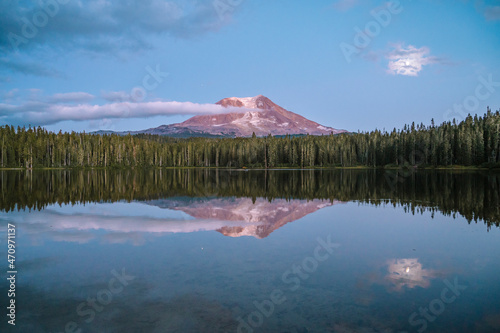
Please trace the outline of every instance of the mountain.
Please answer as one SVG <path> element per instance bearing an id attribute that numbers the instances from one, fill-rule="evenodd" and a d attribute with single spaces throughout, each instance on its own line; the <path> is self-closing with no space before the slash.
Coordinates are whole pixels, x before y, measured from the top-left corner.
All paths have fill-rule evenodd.
<path id="1" fill-rule="evenodd" d="M 224 107 L 238 107 L 246 110 L 242 112 L 236 112 L 214 115 L 205 115 L 195 116 L 179 124 L 169 125 L 173 127 L 185 127 L 197 131 L 205 132 L 217 135 L 232 133 L 237 136 L 251 136 L 254 131 L 257 136 L 264 136 L 269 134 L 276 135 L 297 134 L 328 135 L 333 132 L 335 134 L 340 133 L 344 131 L 329 127 L 323 126 L 302 116 L 287 110 L 274 103 L 269 98 L 259 95 L 255 97 L 243 98 L 232 97 L 223 99 L 216 103 Z"/>
<path id="2" fill-rule="evenodd" d="M 241 112 L 233 112 L 210 115 L 203 115 L 195 116 L 181 123 L 160 126 L 141 131 L 118 133 L 121 134 L 152 134 L 179 137 L 191 137 L 195 136 L 206 137 L 224 137 L 251 136 L 254 132 L 257 136 L 278 135 L 303 135 L 307 134 L 314 135 L 325 135 L 342 133 L 347 131 L 321 125 L 302 116 L 293 112 L 287 110 L 276 104 L 262 94 L 254 97 L 239 98 L 235 97 L 226 98 L 219 101 L 215 104 L 225 107 L 241 108 Z"/>

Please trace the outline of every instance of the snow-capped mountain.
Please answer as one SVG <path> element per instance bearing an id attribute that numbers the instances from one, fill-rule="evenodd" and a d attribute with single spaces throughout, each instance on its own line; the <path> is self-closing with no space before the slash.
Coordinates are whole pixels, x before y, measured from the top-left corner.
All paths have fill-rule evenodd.
<path id="1" fill-rule="evenodd" d="M 203 115 L 195 116 L 181 123 L 167 125 L 163 125 L 158 127 L 136 132 L 129 132 L 132 134 L 144 133 L 151 134 L 175 136 L 227 136 L 231 137 L 240 136 L 250 136 L 254 133 L 258 136 L 265 136 L 269 134 L 276 135 L 283 135 L 290 134 L 295 135 L 302 134 L 321 135 L 338 134 L 346 131 L 333 128 L 321 125 L 302 116 L 293 112 L 287 110 L 274 103 L 268 98 L 259 94 L 258 96 L 242 98 L 234 97 L 226 98 L 215 103 L 224 107 L 241 108 L 241 111 L 216 114 L 214 115 Z"/>
<path id="2" fill-rule="evenodd" d="M 246 109 L 246 111 L 215 115 L 205 115 L 193 117 L 178 125 L 195 130 L 199 130 L 214 134 L 233 133 L 238 136 L 251 136 L 254 131 L 257 136 L 262 136 L 270 134 L 275 135 L 296 134 L 327 135 L 333 132 L 335 134 L 343 132 L 334 128 L 323 126 L 295 113 L 286 110 L 273 102 L 269 98 L 259 95 L 255 97 L 239 98 L 235 97 L 227 98 L 215 103 L 225 107 L 240 107 Z"/>

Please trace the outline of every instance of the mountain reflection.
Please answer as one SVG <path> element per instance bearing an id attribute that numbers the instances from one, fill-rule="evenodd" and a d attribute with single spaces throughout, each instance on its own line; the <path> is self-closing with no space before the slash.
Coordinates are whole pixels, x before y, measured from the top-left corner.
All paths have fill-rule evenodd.
<path id="1" fill-rule="evenodd" d="M 396 170 L 252 170 L 245 172 L 238 170 L 194 169 L 158 169 L 132 170 L 84 170 L 0 171 L 0 210 L 6 212 L 18 210 L 41 210 L 52 204 L 79 204 L 93 202 L 139 201 L 181 211 L 196 218 L 226 221 L 245 221 L 244 225 L 220 225 L 216 230 L 228 236 L 250 235 L 262 238 L 280 226 L 309 214 L 325 205 L 353 201 L 374 205 L 389 204 L 395 206 L 403 206 L 405 211 L 413 214 L 425 211 L 438 212 L 448 215 L 460 214 L 470 222 L 484 222 L 488 228 L 500 225 L 500 174 L 481 172 L 430 171 L 422 170 L 402 173 Z M 182 201 L 180 197 L 190 199 Z"/>
<path id="2" fill-rule="evenodd" d="M 218 221 L 227 221 L 236 222 L 231 225 L 224 225 L 216 230 L 226 236 L 234 237 L 247 236 L 252 236 L 260 239 L 268 236 L 275 230 L 290 222 L 297 220 L 322 208 L 339 203 L 338 201 L 314 200 L 295 200 L 275 199 L 271 201 L 261 198 L 254 199 L 246 198 L 213 198 L 202 200 L 158 200 L 149 202 L 152 205 L 182 211 L 191 216 L 197 219 L 205 220 L 214 219 Z"/>
<path id="3" fill-rule="evenodd" d="M 168 233 L 189 233 L 203 231 L 217 231 L 226 236 L 234 237 L 251 236 L 261 239 L 266 237 L 275 230 L 320 209 L 338 203 L 321 200 L 291 200 L 277 199 L 270 201 L 261 198 L 254 200 L 247 198 L 208 198 L 201 200 L 187 200 L 186 197 L 147 201 L 147 206 L 143 203 L 126 203 L 88 205 L 66 214 L 64 208 L 50 207 L 35 214 L 24 212 L 0 213 L 0 220 L 4 219 L 22 225 L 23 231 L 36 243 L 42 242 L 47 234 L 53 241 L 65 241 L 85 243 L 98 238 L 105 243 L 121 243 L 130 242 L 136 245 L 144 244 L 145 237 L 158 236 Z M 137 213 L 132 215 L 124 209 L 132 204 L 131 210 Z M 183 212 L 187 216 L 170 213 L 175 211 Z M 150 213 L 154 216 L 141 215 Z M 157 209 L 151 213 L 151 208 Z"/>

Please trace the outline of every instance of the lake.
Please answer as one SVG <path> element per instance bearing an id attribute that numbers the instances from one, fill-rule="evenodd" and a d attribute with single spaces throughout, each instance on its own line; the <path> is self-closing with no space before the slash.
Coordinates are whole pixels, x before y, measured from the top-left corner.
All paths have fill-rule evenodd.
<path id="1" fill-rule="evenodd" d="M 294 332 L 500 332 L 500 174 L 468 171 L 364 170 L 267 170 L 165 169 L 161 170 L 88 170 L 0 171 L 1 270 L 7 278 L 8 225 L 15 230 L 15 326 L 7 325 L 10 281 L 1 279 L 2 332 Z"/>

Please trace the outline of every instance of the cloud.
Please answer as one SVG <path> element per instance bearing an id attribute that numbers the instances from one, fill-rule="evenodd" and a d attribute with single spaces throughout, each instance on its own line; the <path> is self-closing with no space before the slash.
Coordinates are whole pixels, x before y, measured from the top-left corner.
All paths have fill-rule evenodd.
<path id="1" fill-rule="evenodd" d="M 11 100 L 16 98 L 17 97 L 19 93 L 19 89 L 15 88 L 9 91 L 4 94 L 3 94 L 2 98 L 5 100 Z"/>
<path id="2" fill-rule="evenodd" d="M 356 6 L 359 2 L 359 0 L 339 0 L 335 2 L 333 6 L 336 10 L 344 12 Z"/>
<path id="3" fill-rule="evenodd" d="M 76 103 L 87 102 L 96 98 L 94 95 L 84 92 L 57 93 L 53 95 L 49 96 L 43 96 L 43 90 L 39 89 L 33 89 L 21 90 L 16 88 L 7 92 L 2 96 L 5 101 L 23 101 L 23 100 L 31 102 L 32 104 L 55 103 Z"/>
<path id="4" fill-rule="evenodd" d="M 124 91 L 102 91 L 101 93 L 101 97 L 107 101 L 112 102 L 125 102 L 130 101 L 128 102 L 134 101 L 134 100 L 130 93 L 128 93 Z"/>
<path id="5" fill-rule="evenodd" d="M 493 21 L 500 20 L 500 6 L 489 6 L 484 9 L 484 16 L 485 16 L 487 20 Z"/>
<path id="6" fill-rule="evenodd" d="M 496 21 L 500 20 L 500 0 L 475 0 L 474 3 L 475 9 L 480 13 L 489 21 Z"/>
<path id="7" fill-rule="evenodd" d="M 420 73 L 425 65 L 440 63 L 448 63 L 447 60 L 433 56 L 430 56 L 430 49 L 426 47 L 417 48 L 411 45 L 407 47 L 401 44 L 394 45 L 394 49 L 386 55 L 386 59 L 390 60 L 388 66 L 388 73 L 395 75 L 416 76 Z"/>
<path id="8" fill-rule="evenodd" d="M 369 51 L 367 52 L 362 54 L 361 57 L 365 60 L 371 62 L 375 62 L 373 63 L 379 62 L 380 58 L 380 54 L 374 51 Z"/>
<path id="9" fill-rule="evenodd" d="M 5 0 L 0 2 L 0 54 L 11 56 L 41 54 L 81 51 L 96 54 L 109 54 L 118 55 L 139 52 L 143 50 L 153 48 L 155 37 L 167 35 L 183 38 L 189 38 L 206 32 L 215 31 L 231 21 L 229 16 L 221 17 L 212 1 L 186 0 L 83 0 L 47 0 L 41 1 L 29 0 L 23 1 Z M 0 68 L 4 67 L 13 71 L 42 76 L 50 76 L 51 70 L 44 70 L 42 66 L 27 68 L 29 64 L 18 65 L 14 62 L 0 62 Z"/>
<path id="10" fill-rule="evenodd" d="M 5 58 L 1 58 L 0 61 L 0 71 L 21 73 L 21 74 L 37 76 L 42 77 L 63 77 L 63 74 L 56 70 L 50 68 L 45 65 L 41 65 L 37 63 L 30 61 L 25 61 L 13 60 Z M 2 47 L 0 45 L 0 51 L 2 51 Z"/>
<path id="11" fill-rule="evenodd" d="M 194 115 L 213 114 L 233 112 L 244 112 L 249 110 L 242 108 L 225 107 L 214 104 L 201 104 L 189 102 L 163 101 L 156 101 L 135 103 L 128 101 L 120 101 L 100 105 L 77 102 L 94 99 L 93 95 L 82 92 L 74 93 L 56 94 L 47 98 L 33 93 L 30 98 L 19 104 L 7 103 L 0 103 L 0 124 L 30 125 L 47 125 L 65 121 L 86 121 L 122 118 L 137 118 L 167 115 Z"/>
<path id="12" fill-rule="evenodd" d="M 53 95 L 50 99 L 51 102 L 55 103 L 82 102 L 89 101 L 95 98 L 93 95 L 85 92 L 72 92 L 70 93 L 58 93 Z"/>

